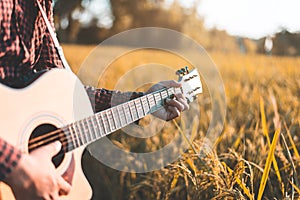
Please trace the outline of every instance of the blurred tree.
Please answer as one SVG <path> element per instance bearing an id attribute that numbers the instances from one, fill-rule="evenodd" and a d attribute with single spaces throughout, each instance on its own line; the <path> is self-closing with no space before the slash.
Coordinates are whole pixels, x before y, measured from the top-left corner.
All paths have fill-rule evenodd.
<path id="1" fill-rule="evenodd" d="M 177 16 L 182 16 L 182 10 L 174 15 L 174 11 L 172 9 L 166 10 L 168 9 L 163 9 L 161 5 L 162 1 L 137 0 L 111 0 L 111 5 L 112 11 L 115 21 L 113 25 L 113 31 L 118 32 L 125 29 L 149 26 L 157 26 L 174 29 L 175 30 L 181 30 L 181 26 L 183 18 Z"/>
<path id="2" fill-rule="evenodd" d="M 208 50 L 219 50 L 225 52 L 237 52 L 241 51 L 239 41 L 244 43 L 244 39 L 237 40 L 235 37 L 229 36 L 226 32 L 215 29 L 207 30 L 204 26 L 203 20 L 199 15 L 198 10 L 201 0 L 195 0 L 187 2 L 183 0 L 94 0 L 55 0 L 54 8 L 55 24 L 61 42 L 82 43 L 98 43 L 111 36 L 129 29 L 141 27 L 158 27 L 169 28 L 186 34 L 195 40 Z M 246 51 L 249 52 L 249 44 L 253 50 L 255 43 L 247 40 Z M 137 40 L 146 38 L 144 36 L 137 37 Z"/>
<path id="3" fill-rule="evenodd" d="M 133 28 L 151 26 L 162 27 L 180 31 L 182 27 L 184 16 L 183 8 L 177 5 L 177 1 L 174 1 L 172 9 L 163 8 L 164 0 L 106 0 L 106 9 L 110 9 L 111 16 L 103 16 L 103 18 L 111 18 L 112 24 L 108 32 L 105 27 L 101 27 L 99 16 L 102 13 L 94 13 L 88 22 L 82 22 L 82 20 L 85 16 L 86 12 L 92 12 L 87 10 L 88 6 L 93 0 L 56 0 L 54 8 L 55 21 L 56 28 L 61 41 L 68 42 L 77 42 L 79 41 L 85 43 L 98 42 L 116 33 Z M 89 36 L 86 34 L 92 34 Z"/>
<path id="4" fill-rule="evenodd" d="M 62 41 L 67 42 L 75 42 L 77 38 L 77 34 L 80 28 L 80 24 L 77 20 L 72 17 L 72 13 L 76 10 L 79 9 L 83 9 L 82 6 L 82 1 L 85 1 L 83 0 L 55 0 L 54 3 L 54 10 L 55 26 L 57 30 L 59 36 Z"/>

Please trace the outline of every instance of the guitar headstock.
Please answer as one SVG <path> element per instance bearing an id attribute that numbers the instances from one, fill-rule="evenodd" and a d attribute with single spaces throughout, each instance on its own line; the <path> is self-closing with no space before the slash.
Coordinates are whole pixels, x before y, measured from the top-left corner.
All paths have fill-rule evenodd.
<path id="1" fill-rule="evenodd" d="M 176 73 L 179 77 L 179 80 L 178 80 L 182 85 L 181 89 L 183 94 L 189 103 L 193 101 L 197 98 L 197 95 L 203 92 L 202 88 L 202 84 L 200 78 L 200 76 L 196 68 L 190 71 L 188 70 L 188 66 L 177 71 Z"/>

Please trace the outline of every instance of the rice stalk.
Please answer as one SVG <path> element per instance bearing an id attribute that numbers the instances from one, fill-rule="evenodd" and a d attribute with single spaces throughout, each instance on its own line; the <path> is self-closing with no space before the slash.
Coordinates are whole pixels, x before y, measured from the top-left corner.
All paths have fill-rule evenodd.
<path id="1" fill-rule="evenodd" d="M 261 180 L 259 189 L 258 194 L 257 200 L 261 200 L 261 199 L 263 195 L 264 191 L 268 178 L 271 166 L 273 156 L 274 156 L 275 149 L 279 136 L 280 131 L 278 128 L 275 132 L 273 140 L 271 145 L 270 148 L 266 162 L 262 178 Z"/>
<path id="2" fill-rule="evenodd" d="M 250 189 L 249 191 L 248 186 L 247 188 L 241 179 L 240 179 L 238 174 L 240 173 L 234 173 L 234 172 L 230 167 L 226 165 L 226 163 L 224 163 L 226 166 L 227 169 L 231 175 L 234 174 L 234 178 L 237 184 L 241 187 L 243 191 L 247 196 L 250 200 L 253 200 L 254 198 L 254 194 L 251 194 Z M 241 163 L 244 165 L 244 163 L 242 162 L 238 162 Z"/>
<path id="3" fill-rule="evenodd" d="M 290 132 L 288 128 L 287 127 L 286 122 L 284 122 L 284 125 L 287 132 L 287 135 L 291 144 L 295 155 L 298 160 L 300 158 L 299 153 L 295 144 L 294 140 L 293 140 Z"/>
<path id="4" fill-rule="evenodd" d="M 261 116 L 263 132 L 265 136 L 266 137 L 268 142 L 268 143 L 269 148 L 271 144 L 270 141 L 267 125 L 267 122 L 264 109 L 264 102 L 261 96 L 260 99 L 260 104 Z M 282 181 L 282 180 L 279 169 L 277 162 L 275 158 L 275 157 L 274 153 L 272 156 L 272 160 L 275 172 L 279 182 L 281 186 L 281 191 L 283 195 L 284 193 L 284 187 Z M 280 127 L 279 127 L 276 129 L 280 131 Z M 276 125 L 278 123 L 275 123 L 275 127 Z M 276 110 L 275 108 L 275 112 L 276 114 Z M 277 120 L 279 120 L 278 117 Z"/>

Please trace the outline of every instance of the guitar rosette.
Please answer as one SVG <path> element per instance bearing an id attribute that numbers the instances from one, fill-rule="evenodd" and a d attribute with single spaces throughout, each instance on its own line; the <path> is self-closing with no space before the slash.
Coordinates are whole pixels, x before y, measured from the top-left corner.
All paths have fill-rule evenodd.
<path id="1" fill-rule="evenodd" d="M 190 109 L 182 113 L 180 117 L 172 121 L 166 122 L 150 115 L 136 123 L 132 123 L 111 136 L 102 138 L 91 144 L 87 148 L 91 155 L 99 161 L 112 168 L 120 171 L 142 173 L 160 169 L 175 161 L 182 153 L 189 149 L 194 140 L 200 138 L 203 143 L 197 155 L 205 157 L 205 152 L 210 151 L 223 129 L 226 111 L 225 91 L 222 79 L 216 66 L 206 52 L 203 47 L 192 39 L 181 33 L 170 29 L 150 27 L 129 30 L 108 38 L 100 44 L 90 53 L 81 66 L 77 74 L 84 84 L 119 91 L 129 91 L 146 90 L 149 85 L 164 80 L 177 80 L 175 71 L 187 65 L 191 68 L 196 68 L 201 76 L 201 80 L 204 88 L 203 93 L 198 95 L 198 99 L 190 104 Z M 112 106 L 117 105 L 120 101 L 118 93 L 114 93 L 110 102 Z M 130 101 L 130 94 L 127 99 L 121 101 Z"/>

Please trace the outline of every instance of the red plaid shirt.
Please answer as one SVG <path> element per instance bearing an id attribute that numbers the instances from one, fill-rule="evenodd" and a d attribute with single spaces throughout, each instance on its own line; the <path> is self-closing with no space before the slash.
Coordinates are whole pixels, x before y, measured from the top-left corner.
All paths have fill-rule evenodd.
<path id="1" fill-rule="evenodd" d="M 62 62 L 57 54 L 49 33 L 41 15 L 34 0 L 1 0 L 0 3 L 0 82 L 13 87 L 20 87 L 24 79 L 33 74 L 33 71 L 37 71 L 48 70 L 52 68 L 63 68 Z M 114 94 L 114 100 L 117 99 L 119 103 L 141 96 L 142 93 L 131 92 L 123 93 L 116 91 L 112 91 L 104 89 L 96 89 L 92 87 L 86 86 L 87 92 L 91 100 L 94 111 L 98 112 L 111 106 L 111 98 Z M 3 180 L 13 169 L 17 164 L 21 156 L 21 152 L 0 138 L 0 180 Z M 53 27 L 53 21 L 52 0 L 40 0 L 41 3 Z M 18 133 L 9 133 L 13 135 Z"/>

